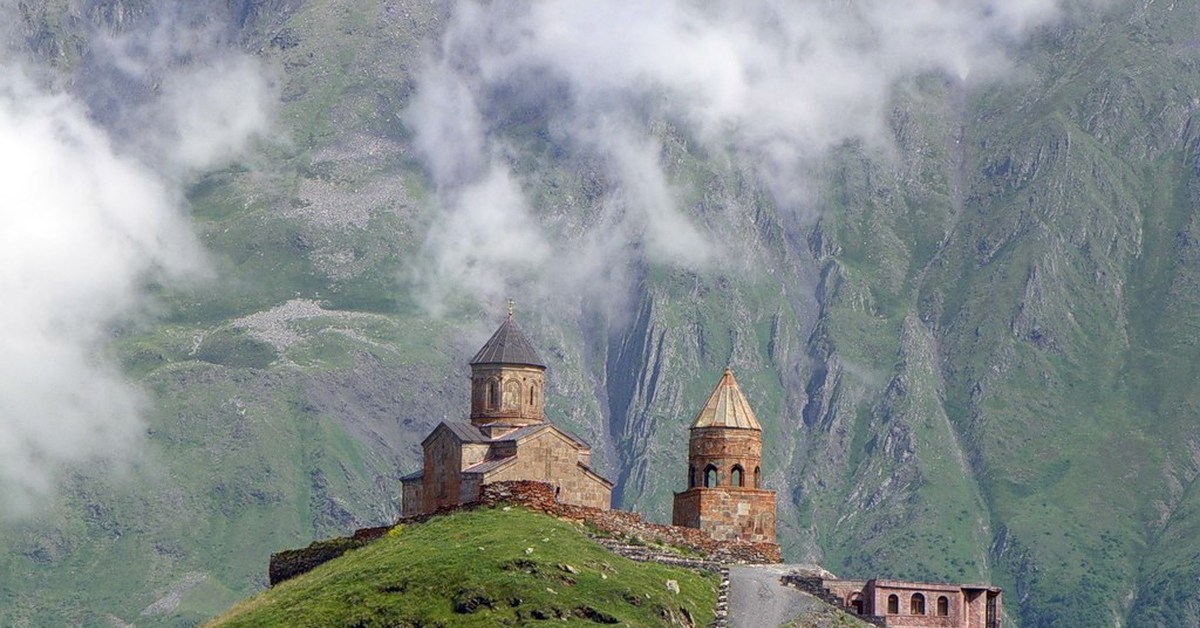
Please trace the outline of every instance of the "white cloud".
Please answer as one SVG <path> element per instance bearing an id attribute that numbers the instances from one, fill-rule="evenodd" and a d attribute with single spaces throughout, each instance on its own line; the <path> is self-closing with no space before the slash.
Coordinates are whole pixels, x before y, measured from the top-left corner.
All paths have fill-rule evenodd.
<path id="1" fill-rule="evenodd" d="M 866 0 L 859 2 L 801 2 L 771 0 L 725 3 L 672 0 L 656 2 L 544 0 L 539 2 L 457 3 L 438 52 L 420 78 L 418 91 L 406 116 L 443 199 L 442 224 L 460 224 L 465 214 L 503 224 L 504 213 L 519 206 L 523 225 L 531 214 L 525 203 L 472 198 L 478 205 L 466 208 L 458 191 L 513 159 L 504 148 L 509 127 L 505 106 L 542 118 L 564 151 L 600 163 L 610 196 L 601 203 L 602 216 L 584 233 L 550 233 L 546 241 L 567 242 L 547 254 L 541 278 L 561 289 L 567 280 L 587 287 L 595 283 L 577 275 L 578 268 L 606 269 L 633 246 L 658 260 L 701 269 L 718 246 L 679 208 L 661 160 L 661 139 L 650 126 L 656 120 L 668 120 L 715 155 L 727 152 L 755 169 L 784 211 L 799 211 L 808 194 L 805 167 L 848 139 L 886 147 L 890 139 L 885 120 L 891 90 L 898 80 L 928 72 L 940 72 L 960 80 L 993 78 L 1009 71 L 1008 49 L 1036 28 L 1063 16 L 1062 0 Z M 441 268 L 456 267 L 451 276 L 429 268 L 431 284 L 447 281 L 472 289 L 497 281 L 492 267 L 473 273 L 447 261 L 462 250 L 441 251 Z M 521 237 L 510 228 L 493 237 Z M 579 260 L 581 250 L 601 258 Z"/>
<path id="2" fill-rule="evenodd" d="M 0 518 L 29 514 L 52 498 L 60 472 L 69 465 L 101 461 L 118 466 L 133 460 L 143 445 L 143 414 L 149 399 L 123 375 L 107 351 L 113 325 L 144 313 L 146 282 L 169 282 L 205 271 L 205 256 L 186 219 L 180 184 L 192 173 L 238 158 L 269 132 L 276 93 L 269 74 L 251 57 L 222 48 L 200 31 L 158 28 L 148 36 L 128 35 L 120 46 L 96 46 L 93 51 L 101 72 L 132 73 L 157 89 L 147 90 L 140 101 L 135 94 L 113 94 L 132 101 L 115 103 L 114 133 L 99 125 L 93 112 L 73 96 L 35 80 L 16 62 L 23 57 L 19 50 L 9 50 L 10 63 L 0 66 L 0 171 L 6 176 L 0 190 L 0 291 L 6 303 L 0 310 Z M 0 4 L 0 21 L 10 25 L 21 21 L 14 7 Z"/>
<path id="3" fill-rule="evenodd" d="M 0 171 L 7 175 L 0 189 L 0 291 L 7 303 L 0 310 L 0 493 L 9 514 L 25 511 L 51 492 L 56 470 L 64 463 L 97 459 L 120 459 L 140 435 L 140 394 L 102 357 L 107 325 L 137 307 L 139 283 L 150 275 L 176 276 L 198 267 L 198 248 L 178 210 L 178 200 L 148 167 L 115 151 L 107 136 L 89 121 L 84 110 L 67 95 L 44 93 L 15 68 L 0 68 Z"/>

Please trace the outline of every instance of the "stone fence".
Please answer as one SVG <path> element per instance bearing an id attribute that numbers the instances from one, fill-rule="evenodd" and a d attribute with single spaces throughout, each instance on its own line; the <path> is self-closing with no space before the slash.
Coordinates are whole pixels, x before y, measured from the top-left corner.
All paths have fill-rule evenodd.
<path id="1" fill-rule="evenodd" d="M 859 615 L 852 609 L 846 606 L 845 602 L 838 596 L 833 594 L 825 585 L 823 577 L 798 573 L 791 573 L 781 577 L 782 584 L 792 586 L 813 596 L 840 610 L 851 614 L 860 620 L 883 628 L 887 626 L 885 617 Z"/>
<path id="2" fill-rule="evenodd" d="M 685 548 L 705 556 L 707 560 L 722 563 L 781 563 L 780 547 L 773 543 L 755 543 L 744 541 L 717 541 L 700 529 L 657 524 L 644 521 L 639 514 L 620 510 L 608 510 L 560 503 L 554 500 L 553 486 L 532 480 L 490 483 L 482 488 L 479 504 L 489 506 L 504 504 L 517 504 L 564 519 L 582 522 L 603 533 L 619 535 L 632 539 Z"/>
<path id="3" fill-rule="evenodd" d="M 468 504 L 443 508 L 433 512 L 399 519 L 397 524 L 421 523 L 439 515 L 465 509 L 506 505 L 518 505 L 564 519 L 582 523 L 601 533 L 622 537 L 629 540 L 686 548 L 701 555 L 708 561 L 719 563 L 781 563 L 780 547 L 776 544 L 739 541 L 717 541 L 698 529 L 648 523 L 637 513 L 558 503 L 555 499 L 553 486 L 547 483 L 532 481 L 508 481 L 482 485 L 479 500 Z M 358 529 L 351 537 L 342 537 L 314 543 L 306 548 L 271 554 L 269 568 L 269 580 L 271 585 L 307 572 L 351 549 L 360 547 L 385 535 L 392 526 Z"/>

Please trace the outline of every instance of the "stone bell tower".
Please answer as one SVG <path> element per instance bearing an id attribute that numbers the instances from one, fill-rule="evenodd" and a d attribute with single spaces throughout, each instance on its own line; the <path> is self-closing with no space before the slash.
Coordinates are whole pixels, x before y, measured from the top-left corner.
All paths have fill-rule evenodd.
<path id="1" fill-rule="evenodd" d="M 721 540 L 742 540 L 767 543 L 775 543 L 775 492 L 763 489 L 761 468 L 762 428 L 736 381 L 731 370 L 727 369 L 690 428 L 688 489 L 674 495 L 673 525 L 703 529 L 714 538 Z"/>
<path id="2" fill-rule="evenodd" d="M 511 307 L 508 317 L 487 342 L 470 361 L 472 389 L 470 422 L 490 436 L 494 436 L 501 432 L 544 422 L 544 388 L 546 367 L 527 338 L 514 322 Z"/>

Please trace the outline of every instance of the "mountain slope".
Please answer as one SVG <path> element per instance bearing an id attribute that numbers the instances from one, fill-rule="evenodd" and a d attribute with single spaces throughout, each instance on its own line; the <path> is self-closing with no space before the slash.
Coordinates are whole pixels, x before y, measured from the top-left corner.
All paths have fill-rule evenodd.
<path id="1" fill-rule="evenodd" d="M 850 137 L 793 174 L 806 185 L 803 212 L 775 195 L 776 180 L 713 143 L 662 91 L 643 96 L 635 113 L 678 208 L 712 246 L 703 263 L 677 263 L 622 220 L 620 199 L 628 186 L 598 152 L 563 131 L 559 112 L 574 102 L 569 82 L 519 73 L 483 94 L 481 125 L 528 198 L 528 220 L 564 251 L 566 273 L 505 266 L 485 253 L 505 243 L 484 237 L 473 270 L 487 284 L 428 285 L 442 272 L 438 230 L 454 203 L 419 143 L 410 111 L 431 58 L 454 47 L 455 3 L 313 1 L 216 3 L 197 9 L 222 26 L 222 42 L 254 54 L 278 73 L 284 141 L 263 146 L 248 163 L 195 174 L 186 189 L 190 220 L 212 258 L 214 281 L 152 286 L 156 319 L 114 322 L 111 347 L 124 373 L 148 391 L 144 459 L 122 476 L 81 465 L 61 476 L 57 501 L 36 521 L 2 523 L 0 624 L 195 623 L 263 585 L 269 552 L 395 518 L 397 477 L 418 465 L 420 440 L 437 421 L 466 413 L 465 361 L 493 329 L 506 295 L 518 298 L 518 318 L 549 363 L 548 416 L 593 443 L 602 472 L 617 481 L 620 504 L 665 521 L 672 491 L 683 487 L 686 426 L 723 367 L 732 364 L 766 431 L 765 477 L 779 493 L 779 530 L 789 560 L 818 561 L 843 576 L 990 581 L 1005 587 L 1008 613 L 1022 625 L 1193 625 L 1200 621 L 1197 574 L 1200 453 L 1198 181 L 1199 26 L 1196 2 L 1118 2 L 1041 27 L 1009 50 L 1014 71 L 996 80 L 918 71 L 888 87 L 879 142 Z M 58 2 L 20 13 L 25 44 L 117 135 L 131 132 L 121 113 L 155 92 L 155 76 L 130 87 L 98 60 L 101 36 L 149 30 L 160 16 L 150 2 Z"/>

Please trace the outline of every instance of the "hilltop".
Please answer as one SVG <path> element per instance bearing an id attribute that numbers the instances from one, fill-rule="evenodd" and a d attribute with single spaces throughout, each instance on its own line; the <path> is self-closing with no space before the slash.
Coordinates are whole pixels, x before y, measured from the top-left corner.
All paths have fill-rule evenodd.
<path id="1" fill-rule="evenodd" d="M 378 540 L 242 602 L 209 623 L 208 627 L 381 625 L 398 626 L 496 626 L 548 619 L 567 625 L 619 624 L 645 626 L 704 626 L 713 620 L 719 580 L 717 575 L 651 563 L 640 563 L 618 556 L 588 537 L 583 526 L 517 507 L 498 507 L 461 511 L 432 518 L 423 523 L 398 526 Z"/>

